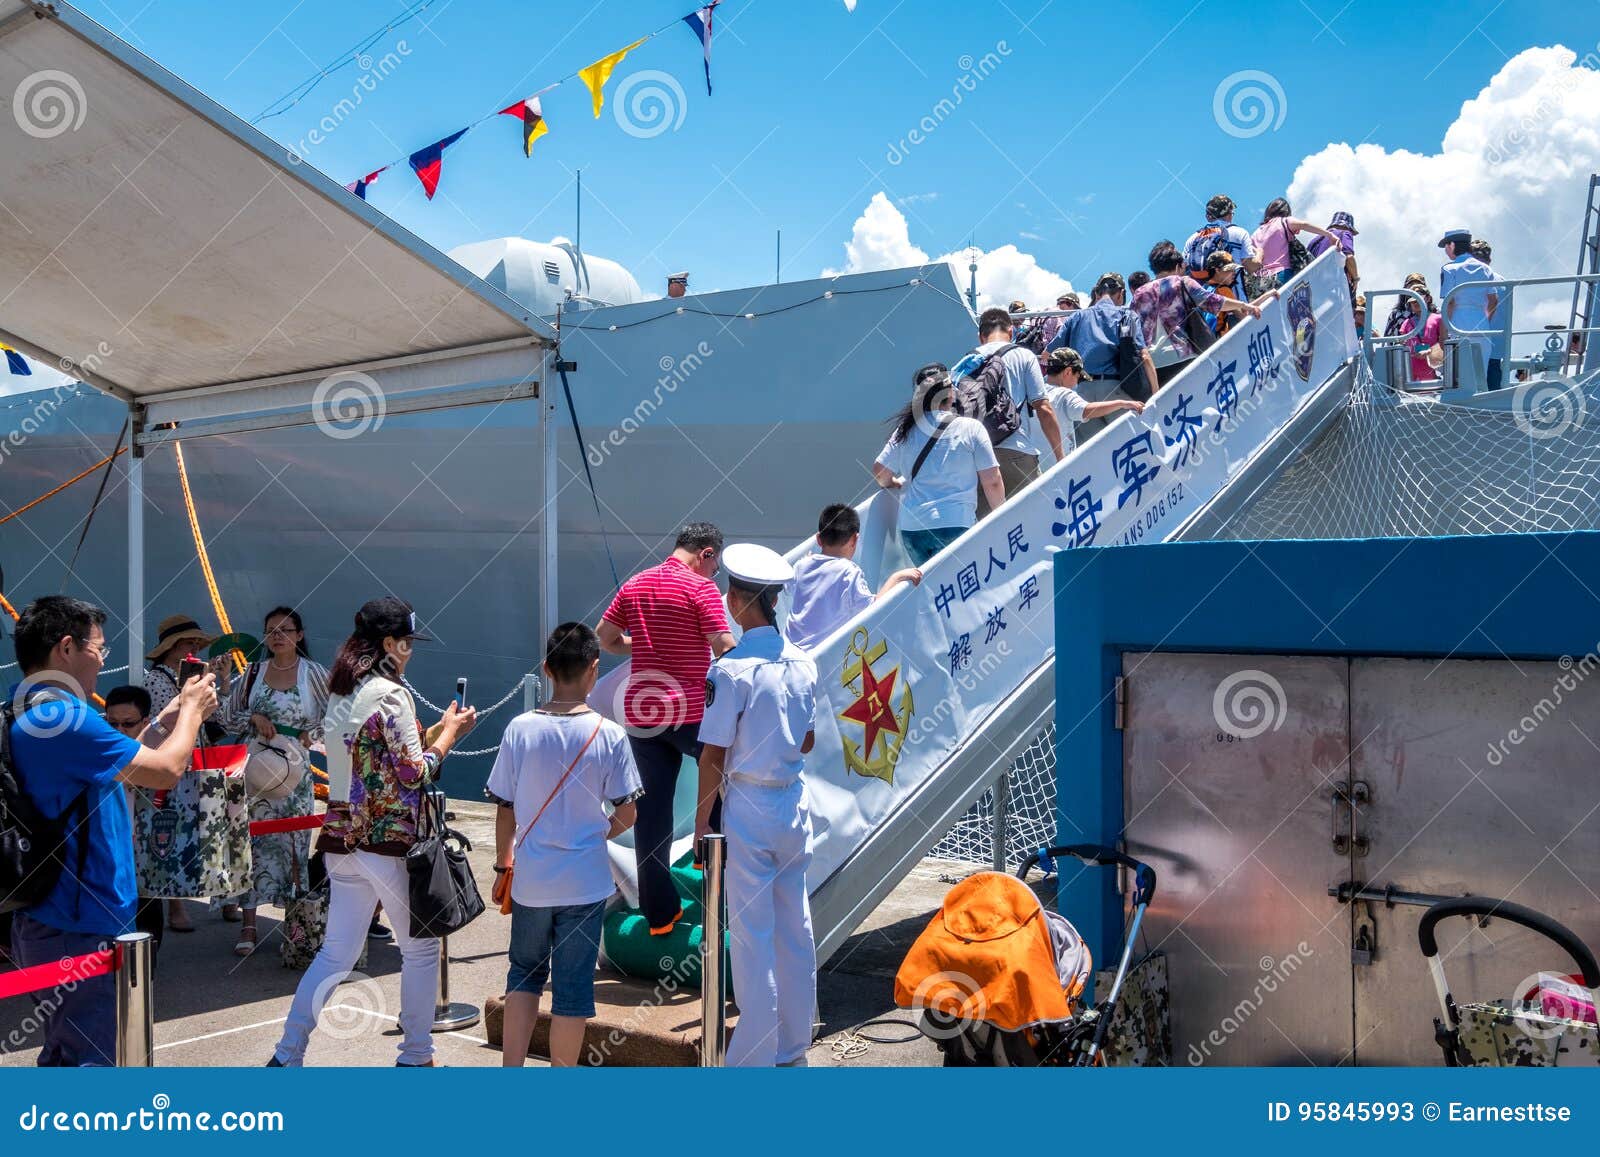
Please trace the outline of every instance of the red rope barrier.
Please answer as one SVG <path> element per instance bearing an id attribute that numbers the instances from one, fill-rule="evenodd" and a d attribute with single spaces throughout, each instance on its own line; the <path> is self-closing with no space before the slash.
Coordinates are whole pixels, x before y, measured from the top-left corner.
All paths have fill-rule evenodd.
<path id="1" fill-rule="evenodd" d="M 258 821 L 252 821 L 249 825 L 249 835 L 254 836 L 320 828 L 324 821 L 324 815 L 310 815 Z"/>
<path id="2" fill-rule="evenodd" d="M 115 950 L 108 949 L 0 974 L 0 1000 L 110 974 L 115 970 Z"/>

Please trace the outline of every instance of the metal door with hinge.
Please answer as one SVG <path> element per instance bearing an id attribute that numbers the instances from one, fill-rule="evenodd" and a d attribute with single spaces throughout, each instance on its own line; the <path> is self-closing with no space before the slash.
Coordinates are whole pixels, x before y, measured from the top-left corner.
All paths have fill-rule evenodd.
<path id="1" fill-rule="evenodd" d="M 1360 1064 L 1439 1064 L 1441 1057 L 1432 1035 L 1438 1000 L 1417 946 L 1421 903 L 1435 896 L 1483 895 L 1532 907 L 1568 926 L 1593 948 L 1600 944 L 1600 676 L 1550 662 L 1358 659 L 1351 664 L 1351 778 L 1368 786 L 1371 798 L 1357 807 L 1356 833 L 1369 847 L 1353 878 L 1374 893 L 1390 889 L 1410 895 L 1414 903 L 1372 903 L 1377 948 L 1370 966 L 1355 968 L 1355 1054 Z M 1559 949 L 1535 934 L 1492 918 L 1485 927 L 1460 919 L 1439 925 L 1440 952 L 1457 1001 L 1511 998 L 1527 990 L 1539 969 L 1567 974 L 1575 968 Z"/>
<path id="2" fill-rule="evenodd" d="M 1422 908 L 1439 897 L 1471 894 L 1511 900 L 1550 914 L 1592 945 L 1600 945 L 1600 681 L 1600 671 L 1542 663 L 1129 653 L 1119 691 L 1124 741 L 1126 840 L 1131 853 L 1152 863 L 1161 877 L 1157 900 L 1146 921 L 1147 941 L 1169 951 L 1175 1056 L 1193 1064 L 1438 1064 L 1432 1024 L 1438 1005 L 1415 936 Z M 1457 920 L 1439 929 L 1447 973 L 1458 1000 L 1516 997 L 1539 970 L 1569 972 L 1570 962 L 1536 935 L 1491 919 L 1486 927 Z"/>
<path id="3" fill-rule="evenodd" d="M 1160 877 L 1156 900 L 1145 920 L 1146 944 L 1168 951 L 1175 1063 L 1251 1065 L 1336 1064 L 1349 1060 L 1352 1003 L 1350 911 L 1326 895 L 1329 882 L 1349 875 L 1351 860 L 1351 808 L 1333 799 L 1348 796 L 1348 666 L 1338 658 L 1128 653 L 1123 664 L 1126 836 L 1129 853 L 1152 864 Z"/>

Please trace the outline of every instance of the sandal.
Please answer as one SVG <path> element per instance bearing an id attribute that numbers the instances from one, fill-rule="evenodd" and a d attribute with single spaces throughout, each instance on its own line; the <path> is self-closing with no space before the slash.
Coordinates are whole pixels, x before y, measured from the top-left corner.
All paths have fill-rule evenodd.
<path id="1" fill-rule="evenodd" d="M 225 903 L 221 909 L 221 916 L 224 921 L 236 923 L 242 921 L 242 911 L 240 905 L 232 903 Z"/>
<path id="2" fill-rule="evenodd" d="M 167 916 L 167 929 L 175 933 L 192 933 L 196 928 L 182 907 L 173 909 L 169 908 Z M 173 919 L 175 913 L 179 919 Z"/>
<path id="3" fill-rule="evenodd" d="M 239 938 L 234 947 L 235 955 L 242 957 L 247 957 L 253 953 L 257 946 L 257 930 L 255 926 L 249 925 L 241 928 Z"/>

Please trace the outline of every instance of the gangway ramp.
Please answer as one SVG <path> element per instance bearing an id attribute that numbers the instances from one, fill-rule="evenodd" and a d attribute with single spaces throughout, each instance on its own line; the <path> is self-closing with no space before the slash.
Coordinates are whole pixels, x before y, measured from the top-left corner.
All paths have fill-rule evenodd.
<path id="1" fill-rule="evenodd" d="M 1257 491 L 1335 417 L 1352 381 L 1356 343 L 1343 264 L 1325 255 L 1289 282 L 1258 318 L 1241 323 L 1163 389 L 1142 415 L 1122 415 L 928 563 L 919 588 L 901 587 L 842 628 L 814 651 L 819 673 L 815 748 L 805 761 L 815 840 L 811 878 L 813 918 L 820 960 L 830 956 L 938 838 L 1050 727 L 1055 717 L 1053 557 L 1059 550 L 1201 537 L 1235 495 Z M 874 585 L 903 562 L 896 544 L 897 499 L 883 492 L 864 505 L 861 565 Z M 1062 712 L 1095 711 L 1096 704 L 1062 704 Z"/>

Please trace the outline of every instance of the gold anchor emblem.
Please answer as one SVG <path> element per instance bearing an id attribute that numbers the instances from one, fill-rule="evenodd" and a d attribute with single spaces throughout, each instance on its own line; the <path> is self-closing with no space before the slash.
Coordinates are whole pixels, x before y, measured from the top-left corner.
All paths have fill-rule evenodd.
<path id="1" fill-rule="evenodd" d="M 880 678 L 872 666 L 887 654 L 888 646 L 884 639 L 872 644 L 867 628 L 856 629 L 847 650 L 849 655 L 842 672 L 841 683 L 845 689 L 857 693 L 859 697 L 838 714 L 838 720 L 861 724 L 865 732 L 860 746 L 841 734 L 842 747 L 847 767 L 858 775 L 880 779 L 892 784 L 894 771 L 907 733 L 907 727 L 914 709 L 912 693 L 908 683 L 902 686 L 898 712 L 893 703 L 895 687 L 902 670 L 896 665 Z"/>

